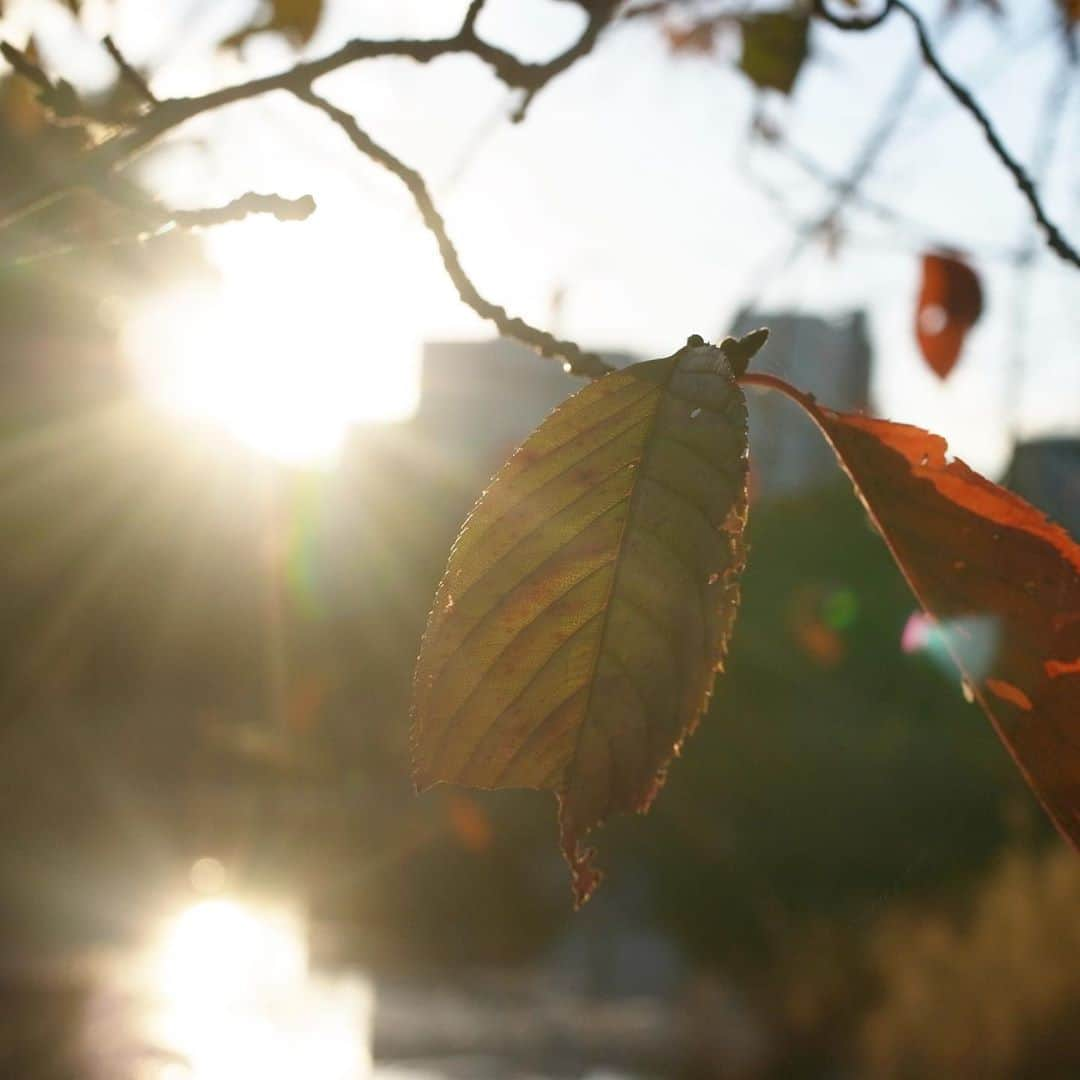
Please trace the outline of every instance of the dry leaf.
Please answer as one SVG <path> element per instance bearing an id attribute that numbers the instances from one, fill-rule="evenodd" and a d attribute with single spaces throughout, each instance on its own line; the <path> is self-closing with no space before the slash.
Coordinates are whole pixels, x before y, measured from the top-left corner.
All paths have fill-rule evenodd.
<path id="1" fill-rule="evenodd" d="M 484 788 L 529 786 L 558 794 L 562 848 L 571 867 L 577 904 L 586 900 L 600 879 L 580 841 L 613 812 L 645 811 L 662 783 L 668 763 L 706 706 L 735 619 L 746 507 L 746 410 L 734 374 L 765 338 L 761 332 L 720 349 L 694 339 L 673 356 L 632 366 L 593 382 L 547 418 L 498 474 L 464 525 L 437 593 L 418 661 L 414 683 L 413 758 L 417 787 L 447 781 Z"/>

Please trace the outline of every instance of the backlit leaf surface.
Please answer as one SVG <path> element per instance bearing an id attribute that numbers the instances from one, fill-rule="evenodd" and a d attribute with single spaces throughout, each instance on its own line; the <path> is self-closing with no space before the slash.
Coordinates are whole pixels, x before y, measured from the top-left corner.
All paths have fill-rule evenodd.
<path id="1" fill-rule="evenodd" d="M 435 599 L 415 673 L 413 731 L 414 778 L 421 789 L 442 780 L 483 788 L 526 787 L 552 790 L 558 796 L 562 847 L 572 870 L 575 898 L 582 904 L 599 880 L 580 839 L 613 812 L 645 811 L 663 781 L 666 766 L 707 705 L 716 671 L 721 667 L 737 606 L 746 508 L 746 406 L 729 361 L 745 364 L 746 346 L 727 341 L 722 350 L 693 340 L 671 357 L 645 362 L 596 380 L 548 417 L 498 474 L 463 526 Z"/>
<path id="2" fill-rule="evenodd" d="M 751 374 L 742 382 L 776 388 L 801 404 L 822 428 L 922 606 L 937 620 L 972 691 L 1060 830 L 1080 849 L 1080 545 L 1021 498 L 983 478 L 959 460 L 948 461 L 945 440 L 916 427 L 831 411 L 772 376 Z"/>

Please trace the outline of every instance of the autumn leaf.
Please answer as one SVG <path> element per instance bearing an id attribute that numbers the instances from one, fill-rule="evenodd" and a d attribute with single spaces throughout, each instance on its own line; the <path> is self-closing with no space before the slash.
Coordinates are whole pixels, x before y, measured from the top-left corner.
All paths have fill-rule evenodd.
<path id="1" fill-rule="evenodd" d="M 16 75 L 10 75 L 0 80 L 0 124 L 5 132 L 9 132 L 19 137 L 33 136 L 45 126 L 47 119 L 47 113 L 38 100 L 38 91 L 28 80 Z"/>
<path id="2" fill-rule="evenodd" d="M 790 93 L 807 54 L 809 18 L 805 13 L 781 11 L 757 14 L 739 19 L 742 32 L 742 50 L 739 63 L 740 68 L 758 87 L 774 89 L 786 94 Z"/>
<path id="3" fill-rule="evenodd" d="M 663 782 L 667 765 L 708 704 L 715 672 L 721 668 L 737 607 L 746 508 L 747 424 L 744 398 L 734 378 L 767 336 L 760 331 L 716 348 L 693 338 L 673 356 L 634 365 L 591 383 L 548 417 L 497 475 L 462 527 L 435 598 L 415 673 L 412 741 L 414 778 L 420 790 L 442 780 L 482 788 L 523 787 L 552 790 L 558 797 L 562 848 L 572 870 L 575 899 L 580 906 L 600 881 L 581 839 L 614 812 L 645 811 Z"/>
<path id="4" fill-rule="evenodd" d="M 940 253 L 929 253 L 923 256 L 921 284 L 916 313 L 916 337 L 921 351 L 929 366 L 941 379 L 945 379 L 958 361 L 965 337 L 981 315 L 983 305 L 981 285 L 975 271 L 957 255 Z"/>
<path id="5" fill-rule="evenodd" d="M 798 402 L 821 427 L 924 610 L 938 622 L 969 687 L 1060 830 L 1080 849 L 1080 546 L 1024 500 L 978 475 L 960 460 L 948 460 L 945 440 L 916 427 L 828 410 L 774 376 L 751 375 L 742 382 L 777 389 Z"/>
<path id="6" fill-rule="evenodd" d="M 323 4 L 322 0 L 271 0 L 269 7 L 269 18 L 255 26 L 244 30 L 228 39 L 225 45 L 234 46 L 239 45 L 254 33 L 269 30 L 282 32 L 294 39 L 298 44 L 305 45 L 312 38 L 322 16 Z"/>
<path id="7" fill-rule="evenodd" d="M 698 55 L 707 56 L 715 52 L 717 24 L 714 20 L 708 19 L 686 26 L 682 26 L 671 24 L 665 25 L 663 31 L 670 51 L 674 54 Z"/>

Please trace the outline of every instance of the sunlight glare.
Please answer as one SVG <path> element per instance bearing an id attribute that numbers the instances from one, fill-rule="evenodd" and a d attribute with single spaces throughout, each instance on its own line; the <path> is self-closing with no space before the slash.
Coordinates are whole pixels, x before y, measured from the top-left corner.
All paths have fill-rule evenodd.
<path id="1" fill-rule="evenodd" d="M 415 323 L 399 307 L 404 301 L 389 284 L 385 295 L 363 288 L 333 260 L 341 255 L 325 228 L 270 223 L 278 232 L 267 233 L 266 223 L 251 222 L 212 231 L 206 247 L 221 276 L 219 284 L 182 287 L 149 300 L 130 320 L 125 330 L 125 349 L 146 395 L 165 409 L 188 420 L 210 424 L 265 455 L 291 464 L 328 465 L 336 461 L 352 425 L 365 422 L 389 422 L 407 418 L 416 410 L 418 341 L 409 339 L 407 328 Z"/>
<path id="2" fill-rule="evenodd" d="M 162 1044 L 181 1055 L 195 1080 L 231 1080 L 238 1076 L 257 1076 L 262 1080 L 306 1076 L 318 1080 L 350 1080 L 370 1074 L 370 1034 L 371 994 L 369 984 L 355 977 L 334 982 L 310 976 L 301 925 L 286 913 L 252 908 L 231 899 L 202 900 L 181 913 L 167 928 L 158 948 L 155 980 L 162 1005 L 156 1032 Z"/>
<path id="3" fill-rule="evenodd" d="M 215 899 L 201 902 L 182 913 L 167 933 L 161 955 L 161 987 L 170 999 L 180 1001 L 209 995 L 219 1002 L 249 1000 L 267 991 L 287 986 L 304 975 L 307 961 L 302 942 L 296 928 L 284 916 L 253 912 L 231 900 Z"/>

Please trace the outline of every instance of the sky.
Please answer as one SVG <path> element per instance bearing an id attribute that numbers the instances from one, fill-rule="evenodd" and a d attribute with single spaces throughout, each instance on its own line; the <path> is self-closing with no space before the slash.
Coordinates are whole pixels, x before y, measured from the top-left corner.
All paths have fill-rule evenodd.
<path id="1" fill-rule="evenodd" d="M 917 50 L 910 25 L 898 14 L 872 34 L 846 34 L 818 25 L 792 98 L 758 95 L 725 55 L 672 57 L 654 22 L 641 19 L 609 30 L 594 53 L 542 91 L 520 126 L 507 120 L 515 99 L 475 57 L 452 57 L 424 66 L 397 59 L 354 65 L 320 81 L 317 89 L 354 113 L 369 132 L 427 177 L 469 274 L 488 299 L 588 346 L 626 349 L 645 356 L 669 354 L 693 332 L 718 339 L 743 304 L 828 314 L 863 307 L 869 311 L 875 351 L 874 396 L 879 414 L 938 430 L 976 468 L 996 476 L 1007 462 L 1012 429 L 1023 437 L 1080 432 L 1080 369 L 1074 355 L 1080 320 L 1080 276 L 1040 244 L 1027 285 L 1001 255 L 1022 248 L 1034 235 L 1029 209 L 973 122 L 925 70 L 890 143 L 861 190 L 927 226 L 926 237 L 885 225 L 853 208 L 845 217 L 849 237 L 835 256 L 812 243 L 790 259 L 797 224 L 779 211 L 758 181 L 782 192 L 799 222 L 813 219 L 831 200 L 830 194 L 748 133 L 757 105 L 798 145 L 838 175 L 845 175 Z M 447 281 L 431 240 L 398 182 L 356 154 L 327 120 L 279 93 L 196 119 L 141 160 L 140 172 L 169 202 L 185 206 L 214 205 L 250 189 L 316 197 L 319 211 L 303 226 L 261 221 L 207 231 L 207 250 L 224 274 L 233 326 L 234 356 L 247 352 L 245 330 L 273 311 L 263 338 L 277 341 L 285 403 L 310 371 L 348 371 L 337 396 L 355 396 L 350 417 L 405 415 L 415 401 L 419 346 L 426 339 L 488 337 L 491 330 L 461 304 Z M 223 53 L 211 44 L 244 22 L 253 4 L 196 0 L 91 0 L 77 25 L 60 3 L 14 0 L 4 30 L 15 40 L 33 28 L 51 65 L 81 87 L 101 86 L 113 70 L 94 38 L 110 31 L 133 61 L 150 66 L 158 96 L 196 93 L 290 65 L 296 54 L 279 34 L 259 34 L 238 53 Z M 1047 212 L 1080 244 L 1080 91 L 1063 63 L 1052 0 L 1012 1 L 1003 20 L 977 12 L 957 16 L 942 34 L 942 0 L 915 3 L 936 32 L 943 61 L 976 95 L 1019 160 L 1031 160 L 1052 80 L 1071 79 L 1041 192 Z M 969 252 L 983 282 L 987 306 L 952 377 L 942 384 L 923 364 L 912 333 L 921 252 L 930 237 Z M 321 56 L 351 36 L 435 36 L 455 31 L 465 5 L 442 0 L 332 1 L 306 55 Z M 545 59 L 576 39 L 584 20 L 576 5 L 555 0 L 489 0 L 478 24 L 480 34 L 528 59 Z M 1024 368 L 1019 393 L 1013 375 L 1018 355 Z"/>

